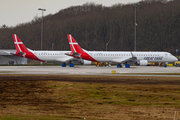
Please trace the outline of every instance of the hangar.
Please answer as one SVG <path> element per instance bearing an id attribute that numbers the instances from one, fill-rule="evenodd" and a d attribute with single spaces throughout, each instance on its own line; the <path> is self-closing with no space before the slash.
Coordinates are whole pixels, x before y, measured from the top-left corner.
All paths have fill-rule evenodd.
<path id="1" fill-rule="evenodd" d="M 14 65 L 22 64 L 20 65 L 24 64 L 27 64 L 27 58 L 19 57 L 14 55 L 12 55 L 16 53 L 16 50 L 8 50 L 4 49 L 3 51 L 1 48 L 0 53 L 0 65 L 8 65 L 8 64 L 12 65 L 16 64 Z"/>

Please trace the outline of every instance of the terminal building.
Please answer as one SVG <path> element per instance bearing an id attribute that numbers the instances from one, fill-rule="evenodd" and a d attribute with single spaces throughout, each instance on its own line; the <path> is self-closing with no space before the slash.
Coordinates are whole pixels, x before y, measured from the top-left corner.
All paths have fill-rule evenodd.
<path id="1" fill-rule="evenodd" d="M 21 64 L 22 65 L 26 65 L 27 63 L 27 58 L 19 57 L 12 54 L 10 53 L 14 53 L 15 55 L 16 51 L 17 50 L 2 50 L 1 48 L 0 53 L 0 65 L 9 65 L 7 64 L 13 65 L 17 65 Z"/>

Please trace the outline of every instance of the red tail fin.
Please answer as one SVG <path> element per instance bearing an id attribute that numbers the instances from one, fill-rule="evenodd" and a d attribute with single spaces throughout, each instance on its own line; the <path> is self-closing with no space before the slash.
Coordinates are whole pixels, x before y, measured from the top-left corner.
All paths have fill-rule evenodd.
<path id="1" fill-rule="evenodd" d="M 44 62 L 46 61 L 41 60 L 35 55 L 34 54 L 31 50 L 30 52 L 23 43 L 16 34 L 11 35 L 13 36 L 14 42 L 16 49 L 16 54 L 15 55 L 22 57 L 26 57 L 26 58 L 40 61 Z"/>
<path id="2" fill-rule="evenodd" d="M 16 34 L 11 35 L 13 36 L 14 42 L 16 49 L 17 52 L 15 53 L 21 52 L 25 53 L 29 51 L 28 50 L 26 47 Z"/>
<path id="3" fill-rule="evenodd" d="M 87 51 L 85 51 L 80 47 L 76 41 L 72 36 L 72 35 L 69 34 L 67 35 L 69 42 L 72 53 L 69 55 L 75 57 L 75 58 L 79 58 L 91 61 L 97 62 L 93 57 L 89 55 Z"/>
<path id="4" fill-rule="evenodd" d="M 80 53 L 83 53 L 84 51 L 83 50 L 72 36 L 73 35 L 68 34 L 67 36 L 68 38 L 71 50 L 74 54 L 74 52 Z"/>

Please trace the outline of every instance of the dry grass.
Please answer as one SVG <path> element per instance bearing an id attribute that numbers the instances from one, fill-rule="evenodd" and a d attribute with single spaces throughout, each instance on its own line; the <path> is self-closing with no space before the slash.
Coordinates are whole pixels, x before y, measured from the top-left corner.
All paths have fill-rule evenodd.
<path id="1" fill-rule="evenodd" d="M 174 115 L 174 111 L 177 110 L 177 115 L 176 120 L 180 120 L 180 116 L 178 114 L 180 110 L 180 78 L 160 77 L 130 77 L 96 76 L 82 76 L 42 75 L 0 75 L 0 120 L 32 120 L 36 119 L 47 120 L 51 119 L 54 120 L 66 120 L 70 119 L 77 120 L 81 120 L 85 118 L 88 120 L 157 120 L 169 120 L 173 119 Z"/>

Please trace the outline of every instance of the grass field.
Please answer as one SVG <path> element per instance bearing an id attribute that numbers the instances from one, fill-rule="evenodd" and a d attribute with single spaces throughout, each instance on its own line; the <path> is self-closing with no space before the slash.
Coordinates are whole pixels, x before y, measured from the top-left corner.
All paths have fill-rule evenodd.
<path id="1" fill-rule="evenodd" d="M 177 111 L 176 120 L 180 120 L 179 111 L 180 113 L 180 78 L 176 77 L 144 77 L 122 76 L 76 76 L 54 75 L 0 75 L 0 120 L 82 120 L 86 117 L 86 120 L 173 120 L 175 110 Z"/>

